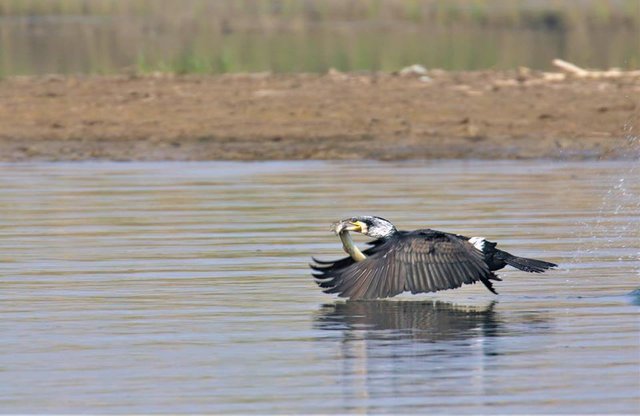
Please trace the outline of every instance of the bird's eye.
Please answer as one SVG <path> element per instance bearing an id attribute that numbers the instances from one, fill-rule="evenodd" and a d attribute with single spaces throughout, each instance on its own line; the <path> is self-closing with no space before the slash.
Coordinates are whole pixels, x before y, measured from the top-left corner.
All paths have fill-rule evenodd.
<path id="1" fill-rule="evenodd" d="M 358 219 L 354 217 L 353 216 L 350 220 L 350 222 L 354 223 L 358 221 Z"/>

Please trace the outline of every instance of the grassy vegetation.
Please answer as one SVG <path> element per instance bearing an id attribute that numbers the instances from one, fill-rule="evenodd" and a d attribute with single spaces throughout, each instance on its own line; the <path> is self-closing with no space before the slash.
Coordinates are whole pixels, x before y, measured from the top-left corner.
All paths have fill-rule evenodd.
<path id="1" fill-rule="evenodd" d="M 143 72 L 160 71 L 183 73 L 218 73 L 242 71 L 323 71 L 330 67 L 346 70 L 394 70 L 401 66 L 417 62 L 447 69 L 506 68 L 522 65 L 544 68 L 552 58 L 561 57 L 588 66 L 640 66 L 640 1 L 629 0 L 280 0 L 0 0 L 0 17 L 5 18 L 0 28 L 0 74 L 63 72 L 107 73 L 133 69 Z"/>
<path id="2" fill-rule="evenodd" d="M 638 28 L 640 24 L 640 6 L 636 0 L 582 0 L 568 1 L 546 0 L 324 0 L 320 1 L 308 0 L 138 0 L 0 0 L 0 16 L 49 16 L 53 15 L 68 16 L 128 16 L 163 17 L 169 20 L 188 18 L 205 19 L 215 17 L 225 19 L 257 20 L 268 19 L 298 19 L 308 22 L 321 22 L 329 20 L 355 21 L 376 19 L 441 25 L 462 24 L 486 25 L 525 28 L 547 28 L 552 29 L 581 26 L 595 26 L 624 25 Z"/>

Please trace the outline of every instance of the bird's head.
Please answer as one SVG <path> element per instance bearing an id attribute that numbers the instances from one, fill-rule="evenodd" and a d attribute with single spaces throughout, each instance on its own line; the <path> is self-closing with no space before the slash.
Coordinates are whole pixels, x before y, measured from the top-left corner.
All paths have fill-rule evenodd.
<path id="1" fill-rule="evenodd" d="M 388 238 L 397 232 L 395 226 L 390 222 L 382 218 L 373 216 L 360 216 L 356 217 L 352 217 L 333 224 L 331 228 L 337 235 L 344 231 L 354 231 L 373 238 Z"/>

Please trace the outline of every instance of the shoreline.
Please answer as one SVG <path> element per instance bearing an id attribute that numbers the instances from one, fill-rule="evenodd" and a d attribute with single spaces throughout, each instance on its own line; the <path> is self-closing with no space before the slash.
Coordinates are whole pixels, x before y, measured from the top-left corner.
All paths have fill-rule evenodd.
<path id="1" fill-rule="evenodd" d="M 154 75 L 14 77 L 0 80 L 0 161 L 132 160 L 306 160 L 539 159 L 588 160 L 637 159 L 639 147 L 632 138 L 637 132 L 640 108 L 640 76 L 628 74 L 615 77 L 586 77 L 521 69 L 512 71 L 452 72 L 433 70 L 422 73 L 343 73 L 331 70 L 328 74 L 240 74 L 208 76 L 158 74 Z"/>

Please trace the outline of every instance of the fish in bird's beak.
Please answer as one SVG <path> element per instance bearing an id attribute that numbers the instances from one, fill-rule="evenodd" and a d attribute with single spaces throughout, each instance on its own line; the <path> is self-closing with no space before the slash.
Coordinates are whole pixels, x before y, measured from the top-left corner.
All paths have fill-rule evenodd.
<path id="1" fill-rule="evenodd" d="M 331 225 L 330 229 L 337 235 L 344 231 L 349 231 L 362 232 L 363 228 L 362 226 L 362 222 L 358 221 L 353 222 L 350 220 L 342 220 Z"/>

